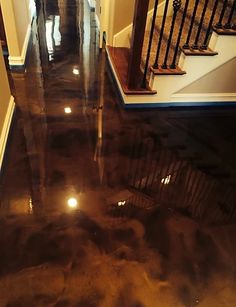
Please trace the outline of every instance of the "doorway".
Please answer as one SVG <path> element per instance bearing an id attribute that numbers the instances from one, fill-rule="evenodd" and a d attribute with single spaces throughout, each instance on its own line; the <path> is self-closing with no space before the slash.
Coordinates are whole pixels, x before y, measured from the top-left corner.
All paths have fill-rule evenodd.
<path id="1" fill-rule="evenodd" d="M 3 51 L 7 51 L 7 42 L 5 30 L 3 18 L 2 14 L 1 5 L 0 6 L 0 40 Z"/>

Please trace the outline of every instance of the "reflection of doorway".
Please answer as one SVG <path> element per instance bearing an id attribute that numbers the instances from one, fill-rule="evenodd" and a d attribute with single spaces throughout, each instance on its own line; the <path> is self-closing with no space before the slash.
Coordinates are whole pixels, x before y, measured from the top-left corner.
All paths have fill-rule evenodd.
<path id="1" fill-rule="evenodd" d="M 7 43 L 5 31 L 3 19 L 2 15 L 1 6 L 0 7 L 0 38 L 1 44 L 3 49 L 7 49 Z"/>
<path id="2" fill-rule="evenodd" d="M 103 42 L 102 34 L 103 36 L 102 32 L 103 34 L 102 27 L 103 25 L 101 23 L 101 4 L 100 0 L 97 0 L 96 3 L 95 11 L 96 13 L 96 18 L 97 24 L 99 28 L 100 34 L 100 40 L 99 45 L 101 49 L 102 46 L 102 40 Z"/>

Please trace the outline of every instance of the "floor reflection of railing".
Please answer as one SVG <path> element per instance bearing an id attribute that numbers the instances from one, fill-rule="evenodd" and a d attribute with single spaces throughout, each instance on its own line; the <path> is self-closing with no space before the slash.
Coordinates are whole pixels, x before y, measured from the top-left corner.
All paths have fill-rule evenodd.
<path id="1" fill-rule="evenodd" d="M 158 144 L 157 147 L 151 139 L 144 140 L 136 143 L 135 147 L 132 152 L 131 163 L 128 176 L 128 181 L 131 188 L 153 199 L 155 206 L 159 205 L 174 209 L 186 215 L 208 224 L 221 223 L 228 223 L 236 220 L 236 193 L 234 185 L 228 181 L 222 178 L 216 178 L 201 171 L 187 161 L 182 160 L 173 152 L 165 148 L 161 148 Z M 134 205 L 138 201 L 133 201 Z"/>

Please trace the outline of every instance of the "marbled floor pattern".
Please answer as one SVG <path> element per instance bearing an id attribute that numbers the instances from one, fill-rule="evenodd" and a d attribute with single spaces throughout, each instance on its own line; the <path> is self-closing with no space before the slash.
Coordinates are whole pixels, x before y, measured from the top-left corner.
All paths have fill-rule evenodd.
<path id="1" fill-rule="evenodd" d="M 236 306 L 236 241 L 235 237 L 236 199 L 236 167 L 235 152 L 236 110 L 232 108 L 143 110 L 125 110 L 120 103 L 104 51 L 98 50 L 98 34 L 94 14 L 90 10 L 86 0 L 37 0 L 37 15 L 32 25 L 32 33 L 25 72 L 12 72 L 12 89 L 16 98 L 17 108 L 12 128 L 0 184 L 0 306 L 15 307 L 53 306 L 104 307 L 209 307 Z"/>

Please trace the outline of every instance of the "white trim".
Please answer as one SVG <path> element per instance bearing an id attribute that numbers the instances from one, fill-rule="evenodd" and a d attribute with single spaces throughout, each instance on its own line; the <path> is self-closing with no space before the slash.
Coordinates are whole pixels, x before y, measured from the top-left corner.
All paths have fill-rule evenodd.
<path id="1" fill-rule="evenodd" d="M 25 63 L 26 55 L 29 42 L 31 31 L 31 26 L 29 23 L 25 37 L 24 43 L 22 49 L 21 55 L 17 57 L 18 56 L 10 56 L 8 57 L 9 61 L 9 65 L 14 66 L 23 66 Z"/>
<path id="2" fill-rule="evenodd" d="M 2 130 L 0 136 L 0 169 L 1 169 L 5 151 L 7 141 L 11 123 L 15 107 L 14 97 L 12 96 L 11 95 L 7 111 L 4 122 Z"/>
<path id="3" fill-rule="evenodd" d="M 32 22 L 34 15 L 35 17 L 36 12 L 36 8 L 34 0 L 29 0 L 29 8 L 30 18 L 31 22 Z"/>
<path id="4" fill-rule="evenodd" d="M 98 29 L 99 31 L 100 29 L 100 21 L 98 16 L 95 12 L 95 18 Z"/>
<path id="5" fill-rule="evenodd" d="M 195 102 L 210 102 L 214 101 L 225 102 L 236 102 L 236 93 L 179 93 L 181 94 L 176 94 L 172 95 L 171 100 L 171 102 L 188 102 L 186 101 Z"/>
<path id="6" fill-rule="evenodd" d="M 95 8 L 96 7 L 96 3 L 95 0 L 88 0 L 89 5 L 91 8 Z"/>

